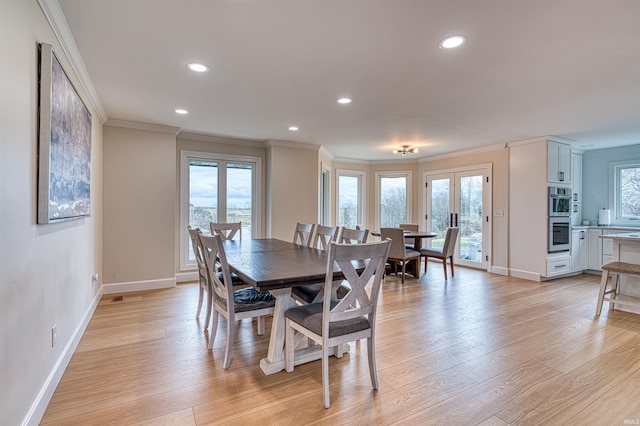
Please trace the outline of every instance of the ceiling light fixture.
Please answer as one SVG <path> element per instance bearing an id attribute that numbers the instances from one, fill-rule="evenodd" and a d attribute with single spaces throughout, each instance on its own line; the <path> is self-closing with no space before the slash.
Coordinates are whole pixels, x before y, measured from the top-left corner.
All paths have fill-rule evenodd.
<path id="1" fill-rule="evenodd" d="M 297 131 L 300 129 L 296 126 L 290 126 L 288 129 L 291 131 Z"/>
<path id="2" fill-rule="evenodd" d="M 176 109 L 175 108 L 174 112 L 181 115 L 185 115 L 188 114 L 188 111 L 184 109 L 178 109 L 180 108 Z"/>
<path id="3" fill-rule="evenodd" d="M 343 104 L 348 104 L 352 102 L 352 99 L 344 97 L 337 100 L 338 103 Z"/>
<path id="4" fill-rule="evenodd" d="M 193 62 L 186 64 L 187 68 L 192 71 L 201 73 L 209 71 L 209 67 L 201 63 Z"/>
<path id="5" fill-rule="evenodd" d="M 466 43 L 467 38 L 463 35 L 455 35 L 444 38 L 439 44 L 439 48 L 449 49 L 458 47 Z"/>
<path id="6" fill-rule="evenodd" d="M 393 149 L 392 153 L 396 154 L 398 153 L 404 156 L 408 153 L 418 153 L 418 148 L 412 148 L 408 145 L 404 145 L 399 149 Z"/>

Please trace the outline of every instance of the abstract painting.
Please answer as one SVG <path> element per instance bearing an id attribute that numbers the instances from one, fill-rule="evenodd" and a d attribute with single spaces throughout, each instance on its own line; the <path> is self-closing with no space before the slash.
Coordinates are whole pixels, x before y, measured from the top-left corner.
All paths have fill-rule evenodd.
<path id="1" fill-rule="evenodd" d="M 41 42 L 40 47 L 39 137 L 38 198 L 38 224 L 44 224 L 64 220 L 90 216 L 91 170 L 91 145 L 92 117 L 59 61 L 51 45 Z"/>

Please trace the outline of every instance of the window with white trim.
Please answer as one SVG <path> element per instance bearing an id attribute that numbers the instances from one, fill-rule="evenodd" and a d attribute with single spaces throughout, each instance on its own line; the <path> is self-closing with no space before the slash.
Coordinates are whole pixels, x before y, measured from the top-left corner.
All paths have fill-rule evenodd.
<path id="1" fill-rule="evenodd" d="M 186 226 L 198 227 L 206 234 L 210 234 L 210 222 L 242 222 L 242 238 L 256 237 L 260 235 L 261 171 L 261 158 L 186 151 L 181 151 L 181 166 L 180 251 L 180 270 L 192 269 L 195 265 L 195 259 Z"/>
<path id="2" fill-rule="evenodd" d="M 611 181 L 613 184 L 613 188 L 611 192 L 610 206 L 612 210 L 612 215 L 616 224 L 632 224 L 638 226 L 640 219 L 640 160 L 634 160 L 632 161 L 618 162 L 610 164 Z"/>
<path id="3" fill-rule="evenodd" d="M 412 187 L 412 171 L 395 171 L 393 172 L 376 172 L 376 227 L 398 227 L 399 224 L 406 223 L 411 223 Z"/>
<path id="4" fill-rule="evenodd" d="M 364 224 L 365 219 L 364 215 L 365 195 L 365 172 L 344 170 L 337 170 L 337 189 L 336 193 L 337 205 L 337 213 L 336 222 L 337 226 L 343 226 L 354 229 L 358 225 Z"/>

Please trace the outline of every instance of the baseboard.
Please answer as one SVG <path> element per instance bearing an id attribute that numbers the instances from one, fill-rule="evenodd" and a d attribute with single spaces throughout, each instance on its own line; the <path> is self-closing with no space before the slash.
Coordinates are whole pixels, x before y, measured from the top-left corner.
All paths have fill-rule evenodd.
<path id="1" fill-rule="evenodd" d="M 195 271 L 181 272 L 176 274 L 176 280 L 178 283 L 187 282 L 198 281 L 199 279 L 198 272 L 196 269 Z"/>
<path id="2" fill-rule="evenodd" d="M 492 266 L 489 272 L 500 275 L 507 276 L 509 275 L 509 269 L 504 267 L 496 266 Z"/>
<path id="3" fill-rule="evenodd" d="M 99 303 L 103 294 L 103 288 L 101 287 L 94 297 L 91 303 L 57 361 L 52 370 L 22 423 L 22 425 L 38 425 L 42 419 L 55 390 L 67 367 L 95 310 Z"/>
<path id="4" fill-rule="evenodd" d="M 509 271 L 509 275 L 515 277 L 533 281 L 541 282 L 541 274 L 528 271 L 517 270 L 515 269 L 510 269 Z"/>
<path id="5" fill-rule="evenodd" d="M 103 284 L 104 294 L 110 294 L 131 292 L 149 290 L 171 288 L 176 286 L 176 279 L 174 276 L 173 278 L 128 282 L 119 283 Z"/>

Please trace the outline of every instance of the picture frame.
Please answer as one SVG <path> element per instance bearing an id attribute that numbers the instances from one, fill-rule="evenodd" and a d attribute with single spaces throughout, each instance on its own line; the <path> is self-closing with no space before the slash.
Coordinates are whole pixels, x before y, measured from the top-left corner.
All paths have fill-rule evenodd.
<path id="1" fill-rule="evenodd" d="M 92 118 L 90 112 L 72 83 L 50 44 L 39 43 L 39 100 L 38 123 L 38 189 L 37 220 L 38 224 L 45 224 L 90 216 L 91 208 L 91 144 Z"/>

